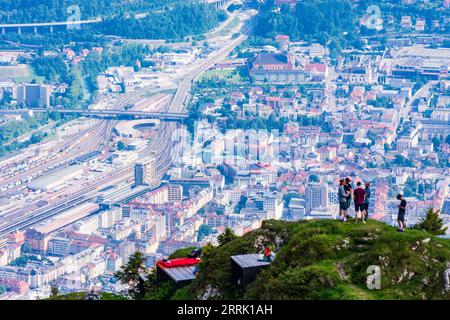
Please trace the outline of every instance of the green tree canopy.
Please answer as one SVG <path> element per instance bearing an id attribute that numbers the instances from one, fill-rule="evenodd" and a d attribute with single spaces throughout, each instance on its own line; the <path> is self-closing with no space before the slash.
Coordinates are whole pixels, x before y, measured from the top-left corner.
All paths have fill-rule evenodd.
<path id="1" fill-rule="evenodd" d="M 199 242 L 206 236 L 210 235 L 212 231 L 211 227 L 209 225 L 203 224 L 199 227 L 197 239 L 198 243 Z"/>
<path id="2" fill-rule="evenodd" d="M 129 284 L 129 294 L 133 299 L 140 300 L 144 298 L 146 293 L 146 286 L 145 281 L 147 280 L 142 277 L 148 277 L 148 274 L 144 264 L 146 260 L 142 252 L 136 252 L 130 256 L 129 260 L 126 265 L 122 266 L 120 270 L 115 273 L 115 276 L 124 284 Z"/>
<path id="3" fill-rule="evenodd" d="M 224 232 L 218 236 L 218 239 L 219 245 L 223 245 L 227 243 L 232 241 L 238 237 L 236 235 L 231 228 L 227 227 Z"/>
<path id="4" fill-rule="evenodd" d="M 444 226 L 444 222 L 442 218 L 440 217 L 439 210 L 434 210 L 431 206 L 427 211 L 425 218 L 419 223 L 414 227 L 417 229 L 424 230 L 432 234 L 437 235 L 442 235 L 446 233 L 447 228 L 445 227 Z"/>

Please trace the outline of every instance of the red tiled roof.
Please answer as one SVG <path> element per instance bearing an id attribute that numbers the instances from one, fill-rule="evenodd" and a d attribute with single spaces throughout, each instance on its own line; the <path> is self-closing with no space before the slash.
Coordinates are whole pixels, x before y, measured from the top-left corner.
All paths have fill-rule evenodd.
<path id="1" fill-rule="evenodd" d="M 325 73 L 327 69 L 327 65 L 326 64 L 316 63 L 310 63 L 304 68 L 308 71 L 313 71 L 323 73 Z"/>
<path id="2" fill-rule="evenodd" d="M 278 35 L 274 38 L 277 40 L 289 40 L 289 36 L 285 35 Z"/>

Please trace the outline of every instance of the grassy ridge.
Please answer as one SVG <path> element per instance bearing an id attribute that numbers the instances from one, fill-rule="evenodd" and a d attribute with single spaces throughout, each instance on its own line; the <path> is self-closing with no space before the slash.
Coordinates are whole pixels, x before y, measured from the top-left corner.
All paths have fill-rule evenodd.
<path id="1" fill-rule="evenodd" d="M 394 228 L 376 221 L 370 221 L 366 224 L 342 223 L 338 221 L 322 221 L 289 223 L 278 221 L 266 221 L 260 229 L 245 235 L 224 245 L 206 250 L 198 277 L 191 285 L 176 292 L 173 297 L 195 299 L 205 295 L 206 291 L 215 293 L 208 298 L 229 299 L 450 299 L 450 293 L 443 293 L 444 285 L 443 273 L 446 261 L 450 259 L 450 242 L 433 236 L 425 232 L 415 230 L 399 233 Z M 255 243 L 266 237 L 273 242 L 276 236 L 281 237 L 284 241 L 276 259 L 269 268 L 260 273 L 256 280 L 246 288 L 241 288 L 231 282 L 231 272 L 229 259 L 231 255 L 256 252 Z M 381 270 L 381 290 L 369 290 L 366 285 L 367 268 L 372 265 L 378 265 Z"/>
<path id="2" fill-rule="evenodd" d="M 424 231 L 408 230 L 404 233 L 398 233 L 395 228 L 370 219 L 367 224 L 344 223 L 332 220 L 289 222 L 269 220 L 264 222 L 261 228 L 236 238 L 230 237 L 228 241 L 216 247 L 209 245 L 203 248 L 202 257 L 197 278 L 188 286 L 178 290 L 170 283 L 154 286 L 154 274 L 150 275 L 152 290 L 144 297 L 151 300 L 170 299 L 222 299 L 243 300 L 247 299 L 320 300 L 387 300 L 450 299 L 450 292 L 445 292 L 443 274 L 446 262 L 450 260 L 450 241 L 436 237 Z M 259 252 L 262 244 L 266 240 L 274 246 L 282 240 L 275 261 L 258 275 L 254 282 L 247 287 L 241 287 L 232 281 L 230 261 L 230 256 L 234 255 Z M 381 271 L 381 289 L 371 290 L 367 288 L 368 266 L 378 266 Z M 84 299 L 85 293 L 75 293 L 51 299 Z M 170 258 L 186 257 L 193 247 L 176 251 Z M 119 299 L 120 296 L 102 294 L 102 300 Z"/>

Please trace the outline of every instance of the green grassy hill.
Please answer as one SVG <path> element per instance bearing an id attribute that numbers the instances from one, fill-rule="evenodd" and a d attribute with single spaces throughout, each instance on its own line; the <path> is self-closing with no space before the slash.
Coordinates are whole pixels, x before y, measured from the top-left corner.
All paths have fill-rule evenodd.
<path id="1" fill-rule="evenodd" d="M 221 246 L 205 248 L 198 278 L 191 285 L 175 292 L 172 299 L 196 299 L 207 296 L 214 299 L 450 299 L 450 293 L 444 293 L 444 284 L 443 273 L 446 261 L 450 259 L 450 241 L 437 238 L 425 232 L 414 230 L 408 230 L 404 233 L 399 233 L 392 227 L 376 221 L 370 221 L 366 224 L 343 223 L 339 221 L 290 222 L 266 221 L 259 230 L 254 231 Z M 260 273 L 256 280 L 246 288 L 241 288 L 231 282 L 230 255 L 258 252 L 254 245 L 266 238 L 273 242 L 276 236 L 282 238 L 284 242 L 271 266 Z M 369 290 L 366 285 L 367 269 L 370 265 L 378 265 L 381 270 L 381 290 Z"/>
<path id="2" fill-rule="evenodd" d="M 450 292 L 445 293 L 443 274 L 446 262 L 450 260 L 450 241 L 436 237 L 424 231 L 411 230 L 401 233 L 394 228 L 380 222 L 369 220 L 367 224 L 344 223 L 332 220 L 288 222 L 270 220 L 264 222 L 261 228 L 240 237 L 233 237 L 216 247 L 208 245 L 202 249 L 202 259 L 197 277 L 189 286 L 177 290 L 170 282 L 155 287 L 155 274 L 150 274 L 149 289 L 145 298 L 153 300 L 168 299 L 272 299 L 295 300 L 307 299 L 366 300 L 391 299 L 450 299 Z M 265 240 L 275 246 L 276 238 L 282 242 L 277 253 L 276 258 L 268 268 L 259 273 L 256 279 L 247 287 L 241 287 L 232 281 L 230 256 L 249 253 L 257 253 Z M 381 289 L 367 289 L 366 280 L 368 276 L 367 268 L 372 265 L 380 266 L 381 274 Z M 185 257 L 193 248 L 187 248 L 175 252 L 170 259 Z M 52 299 L 84 299 L 84 293 L 56 297 Z M 119 298 L 116 296 L 101 296 L 103 300 Z"/>

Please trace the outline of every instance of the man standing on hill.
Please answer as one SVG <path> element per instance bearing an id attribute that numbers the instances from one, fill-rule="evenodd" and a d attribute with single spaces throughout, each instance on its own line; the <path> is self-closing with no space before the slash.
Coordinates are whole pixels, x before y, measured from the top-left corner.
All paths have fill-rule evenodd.
<path id="1" fill-rule="evenodd" d="M 351 178 L 347 177 L 345 180 L 344 190 L 346 191 L 347 195 L 346 199 L 347 205 L 347 211 L 349 207 L 350 208 L 352 196 L 353 194 L 353 187 L 351 183 Z"/>
<path id="2" fill-rule="evenodd" d="M 347 203 L 347 194 L 344 187 L 345 187 L 345 181 L 346 180 L 342 179 L 338 182 L 340 183 L 338 191 L 339 207 L 339 215 L 343 222 L 346 222 L 347 216 L 347 208 L 348 210 Z"/>
<path id="3" fill-rule="evenodd" d="M 371 183 L 367 182 L 365 184 L 365 190 L 366 196 L 365 194 L 364 209 L 364 215 L 363 219 L 364 222 L 367 221 L 369 213 L 369 206 L 371 194 L 370 184 Z"/>
<path id="4" fill-rule="evenodd" d="M 404 219 L 405 218 L 407 203 L 403 195 L 399 194 L 397 196 L 397 200 L 401 201 L 397 208 L 399 208 L 397 220 L 398 224 L 398 231 L 403 232 L 404 232 L 406 227 Z"/>
<path id="5" fill-rule="evenodd" d="M 354 191 L 353 195 L 355 206 L 355 222 L 357 223 L 359 218 L 361 218 L 364 223 L 366 223 L 364 219 L 364 205 L 366 192 L 365 191 L 362 187 L 362 183 L 360 181 L 357 183 L 357 187 Z"/>

